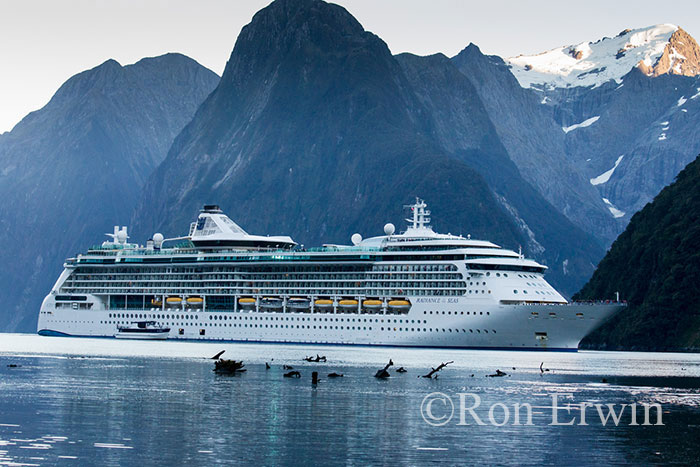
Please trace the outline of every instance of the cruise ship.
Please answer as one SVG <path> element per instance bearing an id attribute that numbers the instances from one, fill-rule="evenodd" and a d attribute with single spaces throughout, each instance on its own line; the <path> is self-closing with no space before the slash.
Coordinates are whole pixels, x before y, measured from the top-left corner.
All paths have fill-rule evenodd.
<path id="1" fill-rule="evenodd" d="M 430 212 L 422 199 L 411 205 L 407 229 L 399 234 L 391 223 L 384 226 L 384 235 L 363 239 L 360 234 L 351 235 L 351 245 L 324 245 L 318 248 L 302 248 L 289 236 L 250 235 L 214 205 L 205 205 L 185 236 L 167 239 L 158 232 L 144 246 L 128 242 L 127 228 L 116 226 L 109 240 L 65 261 L 64 270 L 41 305 L 37 333 L 50 336 L 90 336 L 115 337 L 121 328 L 145 321 L 170 329 L 167 339 L 292 343 L 575 351 L 584 336 L 626 305 L 618 300 L 571 304 L 545 280 L 546 266 L 488 241 L 435 232 L 430 225 Z"/>

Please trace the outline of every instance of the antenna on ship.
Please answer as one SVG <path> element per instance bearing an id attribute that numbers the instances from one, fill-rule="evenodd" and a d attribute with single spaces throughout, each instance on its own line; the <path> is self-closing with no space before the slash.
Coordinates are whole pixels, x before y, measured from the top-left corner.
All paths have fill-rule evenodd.
<path id="1" fill-rule="evenodd" d="M 416 196 L 416 203 L 412 205 L 405 205 L 404 208 L 410 208 L 412 213 L 412 218 L 408 218 L 404 219 L 409 223 L 409 228 L 418 229 L 430 228 L 429 224 L 431 219 L 429 217 L 431 213 L 427 208 L 425 201 Z"/>

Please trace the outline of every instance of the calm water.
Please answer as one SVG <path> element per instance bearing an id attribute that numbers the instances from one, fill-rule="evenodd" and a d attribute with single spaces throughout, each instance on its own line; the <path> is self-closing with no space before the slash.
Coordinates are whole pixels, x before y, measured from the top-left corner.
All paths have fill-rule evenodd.
<path id="1" fill-rule="evenodd" d="M 111 339 L 48 338 L 30 335 L 0 334 L 0 465 L 143 465 L 280 464 L 409 465 L 471 463 L 506 464 L 652 464 L 665 463 L 696 464 L 700 456 L 700 355 L 602 352 L 554 353 L 203 343 L 118 341 Z M 617 427 L 610 421 L 603 427 L 595 407 L 586 409 L 588 426 L 578 426 L 580 411 L 560 412 L 560 421 L 575 420 L 575 426 L 551 426 L 553 393 L 561 394 L 560 404 L 585 402 L 611 404 L 658 403 L 663 407 L 663 426 L 630 426 L 631 411 L 624 412 Z M 454 401 L 456 416 L 443 426 L 428 425 L 420 408 L 427 394 L 442 392 Z M 236 377 L 215 376 L 210 356 L 225 349 L 224 357 L 244 360 L 249 371 Z M 480 396 L 482 404 L 473 411 L 486 424 L 480 427 L 467 412 L 464 425 L 459 425 L 459 392 Z M 510 420 L 502 427 L 489 422 L 489 406 L 499 402 L 510 408 Z M 533 405 L 533 426 L 514 425 L 514 403 Z M 409 371 L 380 381 L 372 375 L 390 359 Z M 452 360 L 435 381 L 417 377 L 435 365 Z M 292 365 L 303 373 L 300 379 L 283 378 L 282 364 Z M 433 421 L 448 414 L 440 400 L 432 405 Z M 305 363 L 304 355 L 326 355 L 328 363 Z M 505 413 L 500 405 L 492 411 L 494 422 L 503 423 Z M 311 374 L 315 369 L 323 379 L 317 386 L 311 385 Z M 485 377 L 500 368 L 510 374 L 500 378 Z M 327 372 L 345 373 L 343 378 L 327 379 Z M 638 410 L 638 422 L 643 423 L 643 410 Z M 469 408 L 475 399 L 464 395 Z"/>

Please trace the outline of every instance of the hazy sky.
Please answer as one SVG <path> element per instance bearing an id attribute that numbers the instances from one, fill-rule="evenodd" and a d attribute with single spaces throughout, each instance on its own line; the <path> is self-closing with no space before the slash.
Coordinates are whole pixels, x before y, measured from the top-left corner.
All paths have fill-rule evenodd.
<path id="1" fill-rule="evenodd" d="M 169 52 L 182 52 L 221 75 L 241 27 L 250 21 L 255 12 L 271 2 L 264 0 L 0 0 L 0 133 L 9 130 L 29 112 L 44 106 L 61 84 L 71 76 L 113 58 L 125 65 L 147 56 L 154 56 Z M 615 35 L 623 29 L 668 22 L 679 25 L 700 40 L 700 1 L 602 0 L 571 1 L 559 0 L 528 1 L 390 0 L 337 0 L 369 30 L 380 36 L 394 53 L 409 52 L 424 55 L 440 52 L 452 57 L 472 41 L 486 53 L 507 56 L 536 53 L 556 47 Z"/>

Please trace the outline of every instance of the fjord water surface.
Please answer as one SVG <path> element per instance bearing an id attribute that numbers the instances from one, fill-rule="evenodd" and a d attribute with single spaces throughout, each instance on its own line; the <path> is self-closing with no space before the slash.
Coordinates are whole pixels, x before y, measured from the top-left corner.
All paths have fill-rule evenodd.
<path id="1" fill-rule="evenodd" d="M 700 355 L 608 352 L 555 353 L 253 344 L 125 341 L 110 339 L 49 338 L 30 335 L 0 334 L 0 465 L 277 465 L 281 464 L 338 465 L 375 464 L 408 465 L 473 463 L 496 464 L 622 464 L 695 463 L 700 456 Z M 587 425 L 580 425 L 580 410 L 558 411 L 559 422 L 576 421 L 573 426 L 552 426 L 552 396 L 558 394 L 560 404 L 584 402 L 610 404 L 657 403 L 663 407 L 663 427 L 658 425 L 652 408 L 651 425 L 643 426 L 643 411 L 639 409 L 639 425 L 631 426 L 631 408 L 624 412 L 617 426 L 609 419 L 604 427 L 595 408 L 586 409 Z M 441 392 L 453 402 L 455 414 L 443 427 L 426 423 L 426 395 Z M 224 357 L 244 360 L 249 371 L 236 376 L 216 376 L 210 356 L 225 349 Z M 514 425 L 514 403 L 533 405 L 533 425 Z M 460 392 L 470 408 L 478 395 L 482 402 L 474 411 L 482 426 L 467 411 L 460 426 Z M 444 399 L 432 404 L 432 423 L 450 414 Z M 417 377 L 443 362 L 452 361 L 435 380 Z M 388 379 L 377 379 L 372 375 L 391 358 L 395 364 Z M 301 371 L 301 379 L 284 378 L 282 364 Z M 307 363 L 302 358 L 318 354 L 327 356 L 327 363 Z M 319 371 L 322 382 L 311 385 L 311 371 Z M 508 423 L 502 405 L 488 411 L 497 402 L 510 409 Z M 344 373 L 343 378 L 327 378 L 329 372 Z M 487 377 L 498 369 L 509 376 Z M 393 370 L 402 365 L 409 371 L 401 374 Z"/>

